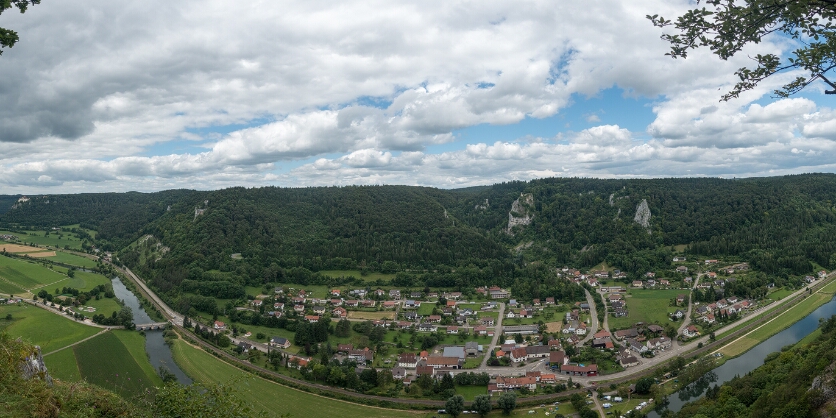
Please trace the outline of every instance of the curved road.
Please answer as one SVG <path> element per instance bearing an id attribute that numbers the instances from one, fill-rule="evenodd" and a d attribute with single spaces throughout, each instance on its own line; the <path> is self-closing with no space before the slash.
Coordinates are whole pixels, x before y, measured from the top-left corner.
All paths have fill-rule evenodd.
<path id="1" fill-rule="evenodd" d="M 587 330 L 587 334 L 585 338 L 581 341 L 581 345 L 591 340 L 598 329 L 598 324 L 597 309 L 593 298 L 589 291 L 584 288 L 584 290 L 587 302 L 590 308 L 590 313 L 591 317 L 590 326 Z"/>

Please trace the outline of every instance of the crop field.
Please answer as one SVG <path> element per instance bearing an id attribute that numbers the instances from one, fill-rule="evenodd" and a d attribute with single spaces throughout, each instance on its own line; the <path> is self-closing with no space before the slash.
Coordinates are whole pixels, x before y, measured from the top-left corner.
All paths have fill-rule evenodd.
<path id="1" fill-rule="evenodd" d="M 0 245 L 0 251 L 4 251 L 8 253 L 35 253 L 41 251 L 45 251 L 41 248 L 25 245 L 15 244 L 3 242 Z"/>
<path id="2" fill-rule="evenodd" d="M 390 319 L 394 319 L 394 311 L 377 311 L 373 312 L 359 311 L 348 311 L 348 319 L 362 319 L 371 320 Z"/>
<path id="3" fill-rule="evenodd" d="M 172 349 L 175 360 L 184 372 L 196 381 L 205 384 L 227 384 L 234 388 L 234 395 L 255 410 L 272 415 L 279 413 L 287 413 L 294 417 L 327 418 L 338 416 L 345 418 L 388 417 L 423 417 L 428 415 L 426 411 L 420 412 L 393 410 L 378 408 L 345 402 L 323 397 L 300 391 L 259 378 L 225 363 L 199 349 L 193 347 L 179 339 L 174 341 Z"/>
<path id="4" fill-rule="evenodd" d="M 3 256 L 0 256 L 0 281 L 4 281 L 12 283 L 23 289 L 30 289 L 53 283 L 60 282 L 68 278 L 39 264 L 32 262 L 18 260 Z"/>
<path id="5" fill-rule="evenodd" d="M 97 337 L 74 346 L 73 350 L 78 364 L 81 376 L 89 382 L 115 392 L 128 399 L 133 399 L 160 384 L 160 379 L 153 374 L 149 376 L 137 360 L 114 332 L 107 332 Z"/>
<path id="6" fill-rule="evenodd" d="M 24 304 L 20 306 L 0 306 L 0 317 L 4 318 L 10 313 L 13 318 L 12 323 L 7 323 L 4 328 L 10 335 L 19 336 L 32 343 L 40 346 L 44 354 L 67 346 L 97 333 L 100 329 L 82 324 L 67 317 L 63 317 L 34 306 Z"/>
<path id="7" fill-rule="evenodd" d="M 683 290 L 674 289 L 670 290 L 654 290 L 636 289 L 631 290 L 632 296 L 629 296 L 625 299 L 629 316 L 617 318 L 609 317 L 609 324 L 612 329 L 619 329 L 628 328 L 637 322 L 643 322 L 649 324 L 653 323 L 663 325 L 669 322 L 668 313 L 676 310 L 678 308 L 670 306 L 670 301 L 679 294 L 683 293 Z"/>

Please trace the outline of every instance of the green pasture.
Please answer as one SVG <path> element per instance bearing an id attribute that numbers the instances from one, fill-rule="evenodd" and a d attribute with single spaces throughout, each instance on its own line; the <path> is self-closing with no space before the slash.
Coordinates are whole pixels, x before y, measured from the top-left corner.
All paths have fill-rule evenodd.
<path id="1" fill-rule="evenodd" d="M 777 301 L 781 300 L 794 292 L 794 290 L 783 288 L 779 289 L 781 290 L 777 290 L 768 294 L 768 298 Z"/>
<path id="2" fill-rule="evenodd" d="M 74 351 L 71 349 L 65 349 L 45 357 L 44 356 L 44 361 L 52 377 L 65 381 L 72 382 L 76 382 L 81 380 L 81 374 L 77 364 Z"/>
<path id="3" fill-rule="evenodd" d="M 139 362 L 149 363 L 144 353 L 131 352 L 115 332 L 107 332 L 101 335 L 72 347 L 82 377 L 89 382 L 115 392 L 127 399 L 134 399 L 162 384 L 161 379 L 152 371 L 149 375 L 150 363 L 144 369 Z M 136 344 L 129 338 L 125 338 L 129 343 Z M 141 355 L 140 359 L 134 358 L 135 354 Z"/>
<path id="4" fill-rule="evenodd" d="M 670 301 L 678 295 L 682 293 L 682 290 L 675 289 L 667 290 L 655 290 L 633 289 L 625 299 L 629 316 L 617 318 L 610 316 L 609 321 L 610 329 L 619 329 L 628 328 L 638 322 L 643 322 L 647 324 L 659 324 L 663 325 L 669 322 L 668 312 L 673 312 L 679 308 L 670 306 Z"/>
<path id="5" fill-rule="evenodd" d="M 12 314 L 13 320 L 5 325 L 4 330 L 10 335 L 19 336 L 32 343 L 41 346 L 42 352 L 46 354 L 74 343 L 98 333 L 101 329 L 79 323 L 66 316 L 58 315 L 43 309 L 26 304 L 19 306 L 10 306 L 6 305 L 0 306 L 0 318 L 5 318 L 7 314 Z"/>
<path id="6" fill-rule="evenodd" d="M 139 332 L 126 330 L 113 330 L 112 332 L 122 343 L 140 367 L 150 379 L 154 385 L 161 385 L 162 381 L 158 375 L 158 371 L 153 367 L 148 359 L 148 355 L 145 350 L 146 343 L 145 336 Z"/>
<path id="7" fill-rule="evenodd" d="M 56 251 L 56 256 L 51 257 L 47 257 L 46 259 L 52 261 L 84 268 L 93 268 L 97 267 L 97 263 L 93 260 L 88 258 L 64 252 L 60 251 Z"/>
<path id="8" fill-rule="evenodd" d="M 437 307 L 436 303 L 430 302 L 422 302 L 418 309 L 417 308 L 417 313 L 422 316 L 427 316 L 432 315 L 433 310 Z"/>
<path id="9" fill-rule="evenodd" d="M 20 232 L 4 231 L 0 231 L 0 235 L 7 234 L 16 235 L 22 244 L 35 244 L 41 246 L 50 246 L 63 248 L 67 246 L 72 249 L 81 249 L 81 241 L 76 234 L 66 231 L 27 231 L 25 235 Z"/>
<path id="10" fill-rule="evenodd" d="M 96 311 L 92 312 L 82 311 L 76 308 L 71 308 L 75 312 L 90 318 L 97 314 L 102 314 L 106 316 L 110 316 L 112 312 L 117 312 L 121 310 L 121 306 L 117 303 L 116 298 L 103 298 L 99 300 L 92 299 L 86 302 L 85 306 L 90 306 L 96 308 Z"/>
<path id="11" fill-rule="evenodd" d="M 329 418 L 335 416 L 347 418 L 365 418 L 369 416 L 382 417 L 414 417 L 427 416 L 426 412 L 405 411 L 376 408 L 327 398 L 300 391 L 265 380 L 227 364 L 205 352 L 189 345 L 182 340 L 174 340 L 172 350 L 175 360 L 183 371 L 196 381 L 207 385 L 218 384 L 226 384 L 234 389 L 234 395 L 255 410 L 273 416 L 281 414 L 289 414 L 294 417 L 300 416 L 310 418 Z"/>
<path id="12" fill-rule="evenodd" d="M 14 284 L 21 288 L 30 289 L 39 287 L 43 285 L 62 281 L 68 278 L 52 270 L 39 263 L 28 261 L 19 260 L 4 256 L 0 256 L 0 282 L 6 281 Z"/>
<path id="13" fill-rule="evenodd" d="M 458 386 L 458 384 L 455 388 L 456 394 L 462 395 L 466 401 L 473 401 L 477 395 L 482 395 L 487 394 L 487 387 L 483 386 Z"/>

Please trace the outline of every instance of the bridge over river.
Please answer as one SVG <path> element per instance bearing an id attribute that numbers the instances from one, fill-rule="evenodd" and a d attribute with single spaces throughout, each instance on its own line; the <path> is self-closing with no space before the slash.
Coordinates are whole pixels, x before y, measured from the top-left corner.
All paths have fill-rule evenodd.
<path id="1" fill-rule="evenodd" d="M 139 331 L 146 330 L 151 330 L 164 329 L 170 324 L 167 322 L 160 322 L 158 323 L 136 324 L 135 329 Z"/>

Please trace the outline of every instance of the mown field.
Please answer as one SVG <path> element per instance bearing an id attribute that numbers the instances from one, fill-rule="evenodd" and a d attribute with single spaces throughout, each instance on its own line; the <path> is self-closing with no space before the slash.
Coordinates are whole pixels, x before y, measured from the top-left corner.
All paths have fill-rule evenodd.
<path id="1" fill-rule="evenodd" d="M 139 355 L 147 363 L 144 351 L 139 352 L 135 346 L 132 353 L 115 332 L 108 332 L 72 347 L 81 376 L 89 382 L 115 392 L 128 399 L 134 399 L 142 396 L 157 386 L 161 385 L 162 381 L 150 369 L 150 362 L 144 369 L 135 356 Z M 124 338 L 136 346 L 136 342 L 126 336 Z M 122 331 L 128 333 L 132 331 Z"/>
<path id="2" fill-rule="evenodd" d="M 21 337 L 30 342 L 41 347 L 43 353 L 45 354 L 72 344 L 100 332 L 99 328 L 88 326 L 73 320 L 68 317 L 63 317 L 40 308 L 25 304 L 19 306 L 4 305 L 0 306 L 0 330 L 6 331 L 9 335 Z M 5 318 L 8 314 L 12 314 L 12 321 L 6 321 Z"/>
<path id="3" fill-rule="evenodd" d="M 4 231 L 0 231 L 0 235 L 6 234 L 15 235 L 19 238 L 20 242 L 34 244 L 42 246 L 51 246 L 63 248 L 67 246 L 72 249 L 81 249 L 81 241 L 76 234 L 70 232 L 58 231 L 49 231 L 49 236 L 46 231 L 25 231 L 25 235 L 20 232 Z"/>
<path id="4" fill-rule="evenodd" d="M 18 293 L 45 285 L 65 281 L 67 277 L 40 264 L 33 262 L 19 260 L 4 256 L 0 256 L 0 282 L 6 282 L 5 288 L 13 288 Z"/>
<path id="5" fill-rule="evenodd" d="M 96 261 L 88 258 L 60 251 L 57 251 L 55 256 L 46 258 L 49 260 L 62 263 L 84 268 L 95 268 L 97 265 Z"/>
<path id="6" fill-rule="evenodd" d="M 337 416 L 345 418 L 388 417 L 416 417 L 433 416 L 424 412 L 400 411 L 365 406 L 318 396 L 297 390 L 258 378 L 227 364 L 179 339 L 174 341 L 172 349 L 175 360 L 183 371 L 197 382 L 205 384 L 227 384 L 235 389 L 234 395 L 255 410 L 264 412 L 271 416 L 289 413 L 291 417 L 326 418 Z"/>
<path id="7" fill-rule="evenodd" d="M 685 291 L 679 289 L 665 290 L 655 290 L 633 289 L 625 299 L 629 316 L 617 318 L 610 316 L 609 321 L 610 329 L 619 329 L 628 328 L 638 322 L 643 322 L 649 324 L 653 323 L 663 325 L 669 322 L 668 312 L 674 312 L 677 308 L 670 305 L 670 301 Z"/>

